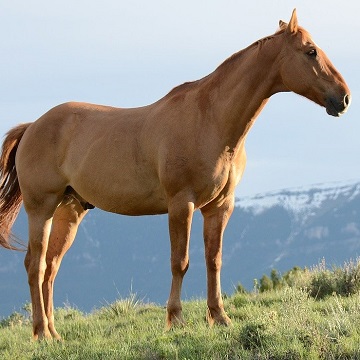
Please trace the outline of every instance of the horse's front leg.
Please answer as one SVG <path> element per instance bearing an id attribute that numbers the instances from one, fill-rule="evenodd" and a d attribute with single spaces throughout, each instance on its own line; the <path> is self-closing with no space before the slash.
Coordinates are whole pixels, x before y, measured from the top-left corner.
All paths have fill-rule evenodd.
<path id="1" fill-rule="evenodd" d="M 182 315 L 181 296 L 181 290 L 183 278 L 189 266 L 189 243 L 191 223 L 194 210 L 194 205 L 192 202 L 182 203 L 174 200 L 169 204 L 169 228 L 171 247 L 171 261 L 172 281 L 170 294 L 167 305 L 166 329 L 169 329 L 174 324 L 183 324 L 184 322 Z"/>
<path id="2" fill-rule="evenodd" d="M 215 323 L 225 325 L 230 325 L 231 321 L 225 312 L 221 293 L 220 274 L 222 263 L 222 245 L 223 233 L 234 208 L 234 203 L 233 196 L 219 207 L 215 206 L 209 206 L 201 210 L 204 218 L 204 233 L 205 253 L 207 272 L 207 294 L 208 314 L 207 318 L 210 325 Z"/>

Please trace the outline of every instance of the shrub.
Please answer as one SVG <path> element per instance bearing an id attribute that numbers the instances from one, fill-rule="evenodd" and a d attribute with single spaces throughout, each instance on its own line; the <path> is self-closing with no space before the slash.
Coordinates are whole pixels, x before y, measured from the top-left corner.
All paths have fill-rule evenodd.
<path id="1" fill-rule="evenodd" d="M 275 290 L 279 290 L 285 287 L 290 287 L 300 289 L 306 289 L 311 297 L 318 299 L 322 299 L 327 296 L 334 294 L 344 296 L 348 296 L 360 292 L 360 257 L 355 261 L 351 260 L 348 262 L 344 263 L 343 267 L 339 267 L 333 266 L 332 269 L 328 269 L 324 259 L 316 266 L 310 270 L 297 267 L 291 269 L 282 276 L 274 268 L 271 272 L 270 278 L 265 274 L 260 280 L 260 292 Z"/>
<path id="2" fill-rule="evenodd" d="M 300 289 L 308 288 L 311 280 L 311 273 L 307 268 L 303 269 L 297 266 L 287 272 L 282 276 L 276 269 L 272 269 L 270 276 L 270 278 L 265 274 L 260 280 L 260 292 L 283 289 L 285 287 L 292 287 Z"/>
<path id="3" fill-rule="evenodd" d="M 260 292 L 270 291 L 272 290 L 274 286 L 273 287 L 273 282 L 267 275 L 263 275 L 263 276 L 260 280 Z"/>
<path id="4" fill-rule="evenodd" d="M 278 271 L 276 269 L 272 269 L 271 272 L 270 277 L 273 285 L 273 289 L 281 289 L 283 287 L 283 283 L 282 278 Z"/>
<path id="5" fill-rule="evenodd" d="M 245 287 L 239 282 L 237 286 L 236 287 L 236 293 L 245 294 L 247 293 L 247 291 Z"/>
<path id="6" fill-rule="evenodd" d="M 343 267 L 334 267 L 330 270 L 326 269 L 326 265 L 324 259 L 313 271 L 309 292 L 311 296 L 318 299 L 322 299 L 327 296 L 334 294 L 334 293 L 343 296 L 347 296 L 358 293 L 360 290 L 360 260 L 359 258 L 355 261 L 351 260 L 345 263 Z"/>
<path id="7" fill-rule="evenodd" d="M 17 325 L 19 326 L 31 324 L 30 323 L 32 315 L 31 307 L 31 303 L 25 303 L 22 308 L 23 312 L 16 312 L 16 311 L 11 314 L 6 318 L 2 319 L 0 322 L 0 327 L 11 327 L 11 328 Z"/>
<path id="8" fill-rule="evenodd" d="M 0 321 L 0 326 L 3 327 L 9 327 L 13 328 L 15 326 L 20 326 L 24 324 L 27 324 L 29 321 L 24 315 L 18 312 L 15 312 L 11 314 L 11 315 L 4 319 Z"/>

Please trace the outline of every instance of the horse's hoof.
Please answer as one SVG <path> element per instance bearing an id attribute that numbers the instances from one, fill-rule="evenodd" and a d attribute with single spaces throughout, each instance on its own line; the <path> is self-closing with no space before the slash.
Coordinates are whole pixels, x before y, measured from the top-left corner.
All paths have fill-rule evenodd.
<path id="1" fill-rule="evenodd" d="M 231 320 L 227 315 L 223 309 L 217 311 L 215 310 L 210 310 L 208 307 L 207 316 L 207 320 L 210 326 L 217 325 L 227 326 L 231 326 L 232 324 Z"/>
<path id="2" fill-rule="evenodd" d="M 181 327 L 185 326 L 186 323 L 182 316 L 182 314 L 181 310 L 176 310 L 178 311 L 167 311 L 166 321 L 165 328 L 167 331 L 174 327 Z"/>

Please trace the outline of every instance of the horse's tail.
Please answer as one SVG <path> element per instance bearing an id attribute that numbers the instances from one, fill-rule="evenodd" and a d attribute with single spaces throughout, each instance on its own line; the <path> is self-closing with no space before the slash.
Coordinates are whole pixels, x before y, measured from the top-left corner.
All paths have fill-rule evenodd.
<path id="1" fill-rule="evenodd" d="M 6 135 L 2 146 L 2 150 L 0 156 L 0 246 L 14 250 L 20 250 L 14 243 L 24 246 L 11 232 L 11 228 L 20 210 L 22 202 L 22 196 L 18 180 L 15 162 L 16 153 L 20 142 L 26 130 L 30 126 L 30 122 L 25 124 L 21 124 L 10 130 Z"/>

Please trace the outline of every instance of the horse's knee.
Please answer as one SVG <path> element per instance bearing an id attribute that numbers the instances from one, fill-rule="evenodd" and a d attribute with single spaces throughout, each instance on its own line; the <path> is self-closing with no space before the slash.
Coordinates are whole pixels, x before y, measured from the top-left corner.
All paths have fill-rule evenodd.
<path id="1" fill-rule="evenodd" d="M 49 282 L 47 281 L 53 282 L 58 271 L 57 259 L 49 259 L 51 260 L 47 260 L 46 270 L 44 276 L 44 282 Z"/>
<path id="2" fill-rule="evenodd" d="M 28 282 L 30 286 L 30 287 L 35 286 L 36 286 L 44 281 L 45 274 L 46 270 L 46 264 L 45 260 L 38 263 L 33 261 L 35 260 L 30 257 L 29 255 L 25 260 L 24 262 L 25 266 L 28 276 Z"/>
<path id="3" fill-rule="evenodd" d="M 222 260 L 221 255 L 218 255 L 214 257 L 207 257 L 206 262 L 207 267 L 208 271 L 217 272 L 218 272 L 221 270 L 222 264 Z"/>
<path id="4" fill-rule="evenodd" d="M 30 260 L 30 254 L 28 249 L 28 253 L 27 251 L 24 261 L 24 265 L 27 273 L 29 272 Z"/>
<path id="5" fill-rule="evenodd" d="M 39 264 L 39 266 L 37 266 L 34 264 L 34 260 L 31 254 L 29 249 L 24 260 L 24 265 L 29 278 L 33 279 L 35 275 L 45 276 L 44 275 L 46 267 L 46 264 Z"/>
<path id="6" fill-rule="evenodd" d="M 183 259 L 172 259 L 171 264 L 172 275 L 177 275 L 184 276 L 187 271 L 189 267 L 189 259 L 187 258 Z"/>

